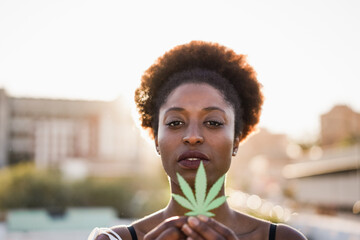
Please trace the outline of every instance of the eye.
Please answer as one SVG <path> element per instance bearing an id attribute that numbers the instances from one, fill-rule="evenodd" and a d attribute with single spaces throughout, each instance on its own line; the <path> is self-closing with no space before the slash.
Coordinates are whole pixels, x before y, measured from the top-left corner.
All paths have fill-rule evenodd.
<path id="1" fill-rule="evenodd" d="M 169 127 L 174 128 L 175 128 L 179 127 L 185 124 L 183 123 L 185 122 L 179 121 L 172 121 L 168 123 L 165 124 Z"/>
<path id="2" fill-rule="evenodd" d="M 204 124 L 209 127 L 213 128 L 217 128 L 223 126 L 223 123 L 218 121 L 205 121 Z"/>

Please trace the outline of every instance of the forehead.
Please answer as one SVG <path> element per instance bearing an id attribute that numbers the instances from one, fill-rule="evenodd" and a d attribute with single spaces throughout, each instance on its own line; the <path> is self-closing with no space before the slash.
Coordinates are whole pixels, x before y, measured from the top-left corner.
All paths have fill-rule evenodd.
<path id="1" fill-rule="evenodd" d="M 229 108 L 232 110 L 232 106 L 226 101 L 221 92 L 212 86 L 208 84 L 204 83 L 184 83 L 173 90 L 169 95 L 164 103 L 159 110 L 174 107 L 200 108 L 206 108 L 210 106 L 214 106 L 222 108 L 225 110 Z"/>

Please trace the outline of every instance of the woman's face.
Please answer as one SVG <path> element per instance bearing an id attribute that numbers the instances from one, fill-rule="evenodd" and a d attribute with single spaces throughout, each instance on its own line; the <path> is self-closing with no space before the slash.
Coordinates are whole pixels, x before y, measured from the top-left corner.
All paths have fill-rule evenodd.
<path id="1" fill-rule="evenodd" d="M 202 160 L 206 171 L 209 183 L 213 184 L 217 179 L 228 171 L 233 153 L 237 149 L 239 142 L 239 138 L 234 138 L 235 114 L 232 106 L 226 102 L 220 92 L 210 85 L 203 83 L 185 83 L 174 89 L 159 110 L 159 121 L 158 134 L 154 141 L 161 156 L 164 168 L 171 180 L 177 183 L 176 172 L 183 176 L 186 180 L 193 184 L 195 179 L 196 171 Z"/>

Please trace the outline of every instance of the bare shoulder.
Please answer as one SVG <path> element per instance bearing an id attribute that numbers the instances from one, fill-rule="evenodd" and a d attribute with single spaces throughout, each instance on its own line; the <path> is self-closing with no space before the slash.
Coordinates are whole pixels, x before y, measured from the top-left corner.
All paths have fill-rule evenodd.
<path id="1" fill-rule="evenodd" d="M 234 221 L 235 226 L 234 224 L 231 228 L 236 231 L 238 236 L 245 238 L 247 237 L 253 239 L 268 239 L 270 231 L 270 222 L 247 215 L 247 214 L 237 212 L 237 221 Z M 308 240 L 305 236 L 297 230 L 285 224 L 276 224 L 277 228 L 276 229 L 275 240 Z M 238 224 L 240 222 L 243 224 Z"/>
<path id="2" fill-rule="evenodd" d="M 161 219 L 160 214 L 161 216 L 161 211 L 152 214 L 138 220 L 132 223 L 131 226 L 133 226 L 138 239 L 142 239 L 144 235 L 158 224 Z M 108 234 L 110 234 L 109 232 L 113 231 L 118 235 L 119 235 L 122 240 L 132 240 L 132 237 L 130 232 L 127 226 L 123 225 L 117 225 L 119 226 L 115 226 L 111 227 L 109 231 L 105 233 L 101 233 L 94 239 L 92 240 L 110 240 L 110 238 Z"/>
<path id="3" fill-rule="evenodd" d="M 146 234 L 153 229 L 164 220 L 162 216 L 162 210 L 159 211 L 154 213 L 136 221 L 131 225 L 134 227 L 134 228 L 139 239 L 143 239 L 143 238 L 145 235 Z"/>
<path id="4" fill-rule="evenodd" d="M 307 239 L 302 233 L 295 229 L 287 225 L 283 224 L 279 224 L 277 225 L 276 234 L 276 240 L 307 240 Z"/>

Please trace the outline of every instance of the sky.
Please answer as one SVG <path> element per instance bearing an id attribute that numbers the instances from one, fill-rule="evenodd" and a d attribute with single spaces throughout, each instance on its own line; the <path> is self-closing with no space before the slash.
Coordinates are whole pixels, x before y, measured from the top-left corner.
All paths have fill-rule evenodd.
<path id="1" fill-rule="evenodd" d="M 52 0 L 0 0 L 0 88 L 5 88 L 9 95 L 21 97 L 59 98 L 101 100 L 111 101 L 121 96 L 132 104 L 134 89 L 138 86 L 142 73 L 161 55 L 175 46 L 194 40 L 217 42 L 248 56 L 249 63 L 254 67 L 263 86 L 265 101 L 259 127 L 267 128 L 270 132 L 287 134 L 291 138 L 299 140 L 314 139 L 319 135 L 319 117 L 330 110 L 335 104 L 345 104 L 360 113 L 360 99 L 359 95 L 360 83 L 360 0 L 341 0 L 265 1 L 254 0 L 250 1 L 234 0 L 230 1 L 196 0 L 168 1 Z"/>

